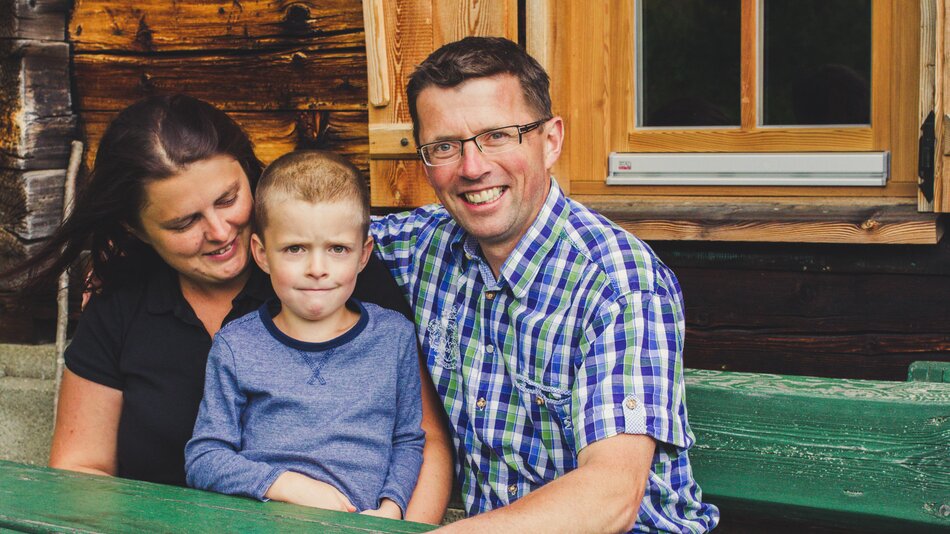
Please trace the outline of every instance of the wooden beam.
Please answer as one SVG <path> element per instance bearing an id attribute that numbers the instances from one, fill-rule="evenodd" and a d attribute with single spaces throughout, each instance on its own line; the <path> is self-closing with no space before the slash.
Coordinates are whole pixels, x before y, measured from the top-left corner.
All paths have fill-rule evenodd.
<path id="1" fill-rule="evenodd" d="M 686 379 L 690 423 L 698 441 L 689 452 L 694 474 L 703 491 L 704 500 L 720 506 L 724 517 L 741 515 L 743 510 L 766 512 L 777 518 L 800 518 L 828 526 L 842 526 L 867 531 L 935 531 L 950 528 L 950 456 L 946 453 L 950 435 L 950 385 L 922 382 L 881 382 L 709 371 L 687 370 Z"/>
<path id="2" fill-rule="evenodd" d="M 70 8 L 70 2 L 66 0 L 0 0 L 0 39 L 21 39 L 63 41 L 65 37 L 66 15 Z"/>
<path id="3" fill-rule="evenodd" d="M 75 134 L 75 118 L 72 114 L 69 80 L 69 45 L 64 42 L 55 42 L 0 39 L 0 167 L 24 169 L 64 168 L 68 157 L 69 141 Z"/>
<path id="4" fill-rule="evenodd" d="M 294 48 L 304 41 L 321 50 L 363 48 L 362 20 L 359 3 L 351 0 L 300 0 L 291 2 L 255 0 L 236 2 L 229 0 L 211 0 L 180 2 L 170 2 L 166 0 L 138 0 L 134 2 L 117 2 L 110 0 L 78 0 L 69 23 L 70 40 L 79 54 L 110 52 L 171 52 L 200 50 L 259 51 L 269 49 Z"/>
<path id="5" fill-rule="evenodd" d="M 644 240 L 697 240 L 822 243 L 935 244 L 941 239 L 943 229 L 937 214 L 917 213 L 916 205 L 902 204 L 869 205 L 806 203 L 761 202 L 733 203 L 691 200 L 687 198 L 657 200 L 641 198 L 634 200 L 595 200 L 583 202 L 619 225 Z"/>
<path id="6" fill-rule="evenodd" d="M 65 170 L 20 171 L 0 169 L 0 226 L 24 240 L 34 240 L 49 236 L 59 226 L 62 217 L 63 185 L 65 178 Z"/>

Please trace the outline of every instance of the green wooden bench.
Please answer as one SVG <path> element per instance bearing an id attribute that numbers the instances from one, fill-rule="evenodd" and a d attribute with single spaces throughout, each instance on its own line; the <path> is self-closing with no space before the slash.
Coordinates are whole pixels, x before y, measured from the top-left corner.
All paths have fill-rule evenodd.
<path id="1" fill-rule="evenodd" d="M 232 532 L 248 533 L 261 532 L 309 532 L 334 534 L 380 532 L 387 533 L 418 533 L 432 530 L 434 526 L 323 510 L 274 502 L 262 503 L 254 500 L 183 488 L 115 478 L 80 474 L 47 468 L 0 461 L 0 529 L 29 532 L 168 532 L 209 533 Z"/>
<path id="2" fill-rule="evenodd" d="M 704 500 L 720 505 L 723 513 L 722 527 L 746 513 L 777 519 L 804 520 L 811 524 L 850 528 L 866 532 L 921 532 L 950 531 L 950 383 L 916 381 L 896 382 L 833 379 L 694 370 L 686 370 L 688 415 L 698 442 L 690 452 L 695 477 L 704 491 Z M 911 378 L 950 381 L 950 364 L 932 363 L 911 366 Z"/>
<path id="3" fill-rule="evenodd" d="M 689 418 L 698 441 L 690 453 L 696 478 L 704 491 L 704 499 L 721 506 L 725 533 L 750 514 L 764 518 L 763 529 L 785 520 L 802 520 L 810 525 L 845 527 L 864 532 L 921 532 L 950 531 L 950 383 L 916 381 L 884 382 L 693 370 L 686 371 Z M 219 495 L 201 491 L 112 478 L 91 476 L 0 461 L 0 528 L 37 532 L 75 529 L 92 532 L 146 531 L 241 532 L 308 529 L 318 532 L 426 532 L 430 526 Z M 922 364 L 911 368 L 911 378 L 950 381 L 950 364 Z"/>

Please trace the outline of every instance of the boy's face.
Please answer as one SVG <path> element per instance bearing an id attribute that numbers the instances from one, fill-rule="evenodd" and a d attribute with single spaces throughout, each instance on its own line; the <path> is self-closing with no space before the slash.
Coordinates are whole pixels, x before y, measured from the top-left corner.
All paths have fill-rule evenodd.
<path id="1" fill-rule="evenodd" d="M 316 204 L 296 199 L 283 199 L 271 210 L 262 241 L 256 233 L 252 239 L 252 252 L 261 269 L 270 274 L 273 287 L 283 307 L 277 318 L 279 327 L 286 327 L 289 336 L 308 341 L 306 333 L 312 333 L 316 322 L 320 323 L 317 330 L 327 333 L 336 332 L 336 325 L 343 331 L 349 328 L 345 303 L 353 292 L 358 274 L 366 264 L 372 249 L 372 238 L 364 238 L 358 204 L 354 201 L 321 202 Z"/>

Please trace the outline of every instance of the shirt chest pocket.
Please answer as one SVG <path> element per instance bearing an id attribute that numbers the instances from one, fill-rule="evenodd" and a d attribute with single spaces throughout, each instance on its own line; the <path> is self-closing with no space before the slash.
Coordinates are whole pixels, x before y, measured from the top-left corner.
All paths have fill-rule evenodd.
<path id="1" fill-rule="evenodd" d="M 520 393 L 522 404 L 529 413 L 536 429 L 545 441 L 560 439 L 570 448 L 574 447 L 574 430 L 572 416 L 572 390 L 574 379 L 573 357 L 568 346 L 561 348 L 549 348 L 542 357 L 538 349 L 523 352 L 516 357 L 518 368 L 513 377 L 514 384 Z"/>

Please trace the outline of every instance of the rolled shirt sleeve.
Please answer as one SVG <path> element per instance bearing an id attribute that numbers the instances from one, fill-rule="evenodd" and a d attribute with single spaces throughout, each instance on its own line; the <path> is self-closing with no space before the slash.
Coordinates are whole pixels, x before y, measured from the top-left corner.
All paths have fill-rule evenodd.
<path id="1" fill-rule="evenodd" d="M 596 441 L 622 433 L 649 435 L 659 442 L 685 449 L 692 445 L 693 437 L 686 422 L 682 357 L 684 321 L 678 294 L 661 294 L 646 291 L 629 293 L 606 304 L 588 329 L 581 345 L 584 356 L 572 393 L 575 442 L 578 451 Z"/>

